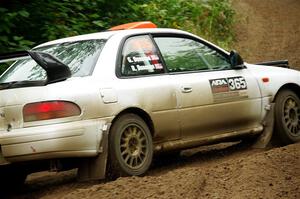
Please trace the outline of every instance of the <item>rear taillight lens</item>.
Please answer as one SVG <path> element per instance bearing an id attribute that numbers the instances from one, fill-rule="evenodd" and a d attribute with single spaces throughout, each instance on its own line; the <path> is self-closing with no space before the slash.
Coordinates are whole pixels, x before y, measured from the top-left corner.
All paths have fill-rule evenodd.
<path id="1" fill-rule="evenodd" d="M 30 122 L 34 121 L 43 120 L 53 119 L 66 117 L 77 116 L 81 114 L 81 110 L 80 110 L 79 106 L 71 102 L 65 101 L 44 101 L 46 102 L 41 102 L 26 104 L 23 108 L 23 114 L 24 122 Z"/>

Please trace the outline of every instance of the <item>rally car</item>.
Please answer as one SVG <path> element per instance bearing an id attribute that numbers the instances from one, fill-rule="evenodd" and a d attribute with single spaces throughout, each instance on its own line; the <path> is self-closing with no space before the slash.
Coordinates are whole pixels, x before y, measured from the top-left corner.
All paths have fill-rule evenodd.
<path id="1" fill-rule="evenodd" d="M 263 140 L 269 140 L 270 135 L 265 134 L 275 125 L 275 132 L 279 141 L 285 144 L 293 143 L 300 140 L 300 100 L 300 75 L 298 71 L 282 67 L 266 65 L 283 65 L 287 62 L 270 62 L 258 65 L 244 63 L 240 55 L 235 51 L 229 52 L 197 36 L 181 30 L 157 28 L 152 22 L 139 22 L 118 26 L 103 32 L 60 39 L 42 44 L 28 51 L 0 55 L 1 62 L 16 60 L 0 78 L 0 175 L 16 181 L 23 181 L 27 174 L 43 169 L 60 170 L 78 167 L 78 179 L 102 179 L 106 176 L 143 175 L 151 165 L 153 154 L 178 150 L 235 139 L 247 139 L 247 136 L 259 136 Z"/>

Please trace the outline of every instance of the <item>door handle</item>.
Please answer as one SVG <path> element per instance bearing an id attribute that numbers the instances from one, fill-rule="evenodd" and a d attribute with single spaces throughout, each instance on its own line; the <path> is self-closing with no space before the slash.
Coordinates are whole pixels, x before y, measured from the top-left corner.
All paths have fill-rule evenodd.
<path id="1" fill-rule="evenodd" d="M 192 92 L 192 88 L 193 87 L 185 86 L 181 88 L 182 93 L 188 93 Z"/>

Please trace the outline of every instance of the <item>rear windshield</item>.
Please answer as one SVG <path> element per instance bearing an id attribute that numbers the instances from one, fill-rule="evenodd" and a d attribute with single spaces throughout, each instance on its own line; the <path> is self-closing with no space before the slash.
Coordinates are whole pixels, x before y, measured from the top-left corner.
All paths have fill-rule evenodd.
<path id="1" fill-rule="evenodd" d="M 58 59 L 70 68 L 73 77 L 80 77 L 87 76 L 91 75 L 98 58 L 105 43 L 105 40 L 87 40 L 83 41 L 80 41 L 63 43 L 46 46 L 34 49 L 34 51 L 40 51 L 45 52 L 50 54 Z M 0 83 L 4 83 L 18 81 L 42 81 L 47 79 L 46 72 L 43 68 L 36 63 L 32 58 L 29 57 L 24 59 L 19 60 L 12 64 L 10 68 L 0 77 Z"/>

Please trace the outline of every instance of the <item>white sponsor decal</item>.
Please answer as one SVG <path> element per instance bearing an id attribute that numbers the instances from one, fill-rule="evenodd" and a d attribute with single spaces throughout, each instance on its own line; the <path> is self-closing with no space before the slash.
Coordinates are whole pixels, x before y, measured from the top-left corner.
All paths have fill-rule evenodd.
<path id="1" fill-rule="evenodd" d="M 209 80 L 213 96 L 215 102 L 228 101 L 244 98 L 248 98 L 247 89 L 247 84 L 245 78 L 241 76 L 240 76 L 235 77 L 223 78 Z"/>

